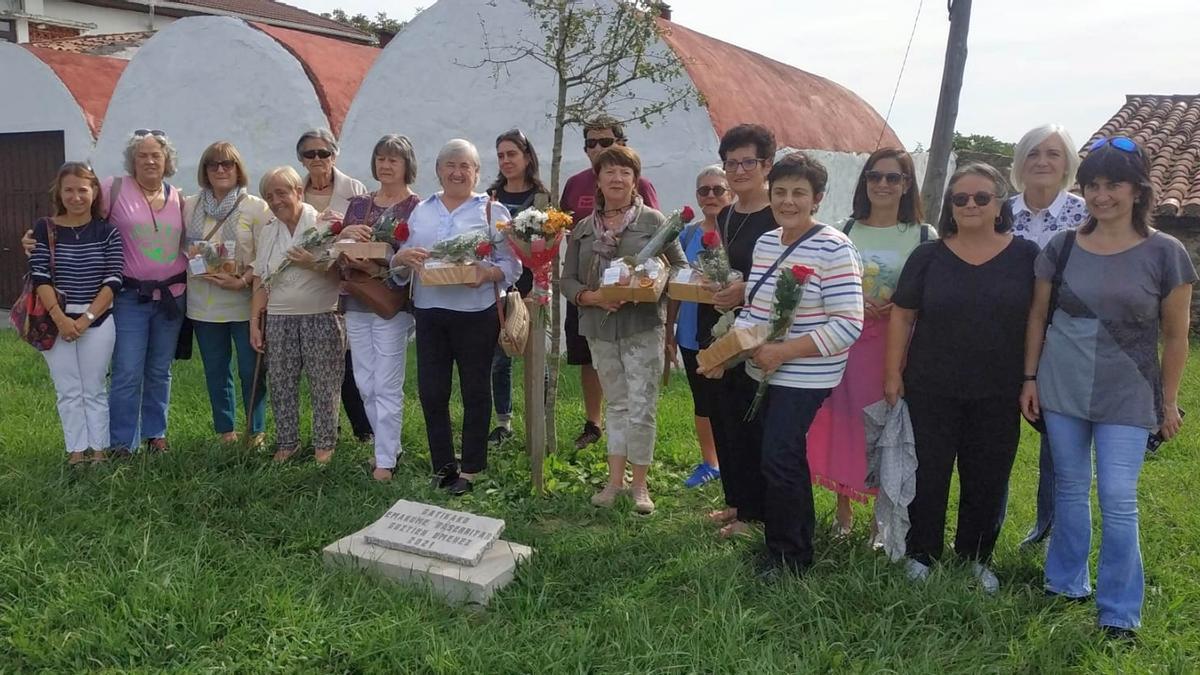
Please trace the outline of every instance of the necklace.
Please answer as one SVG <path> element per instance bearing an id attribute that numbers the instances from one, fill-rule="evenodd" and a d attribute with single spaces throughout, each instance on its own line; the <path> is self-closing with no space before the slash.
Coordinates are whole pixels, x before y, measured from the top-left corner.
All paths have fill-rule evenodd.
<path id="1" fill-rule="evenodd" d="M 731 205 L 721 228 L 721 237 L 727 249 L 736 239 L 753 213 L 748 213 L 744 214 L 736 229 L 730 236 L 729 231 L 730 221 L 735 210 Z"/>
<path id="2" fill-rule="evenodd" d="M 601 211 L 601 217 L 607 217 L 620 214 L 625 212 L 632 208 L 633 204 L 631 203 L 622 207 L 610 209 L 605 209 Z"/>

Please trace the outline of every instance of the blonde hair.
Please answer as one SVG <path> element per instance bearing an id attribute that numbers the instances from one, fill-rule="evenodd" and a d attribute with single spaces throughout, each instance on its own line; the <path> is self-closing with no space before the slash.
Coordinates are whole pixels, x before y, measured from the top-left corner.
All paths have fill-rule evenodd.
<path id="1" fill-rule="evenodd" d="M 211 190 L 212 187 L 207 175 L 207 167 L 210 162 L 217 161 L 232 161 L 235 165 L 237 176 L 236 185 L 244 188 L 248 186 L 248 177 L 244 162 L 239 152 L 233 144 L 226 141 L 218 141 L 207 147 L 203 152 L 199 163 L 197 181 L 202 189 Z"/>
<path id="2" fill-rule="evenodd" d="M 281 179 L 290 187 L 299 191 L 303 192 L 304 188 L 304 183 L 298 172 L 293 167 L 284 165 L 270 169 L 264 173 L 259 182 L 259 190 L 260 196 L 266 199 L 269 186 L 271 182 L 277 178 Z"/>

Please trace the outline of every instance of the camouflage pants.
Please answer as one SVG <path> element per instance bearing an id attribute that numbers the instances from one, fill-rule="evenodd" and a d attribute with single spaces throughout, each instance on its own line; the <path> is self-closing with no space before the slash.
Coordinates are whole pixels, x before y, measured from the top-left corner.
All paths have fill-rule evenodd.
<path id="1" fill-rule="evenodd" d="M 611 342 L 588 338 L 588 342 L 592 355 L 592 363 L 598 374 L 606 401 L 606 418 L 607 454 L 623 456 L 634 465 L 648 465 L 652 463 L 655 443 L 657 402 L 664 365 L 664 327 L 660 326 Z"/>

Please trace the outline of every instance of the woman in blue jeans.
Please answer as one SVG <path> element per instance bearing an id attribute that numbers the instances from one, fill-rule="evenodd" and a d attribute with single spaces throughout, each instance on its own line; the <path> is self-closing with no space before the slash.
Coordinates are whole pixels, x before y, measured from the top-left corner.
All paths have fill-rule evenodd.
<path id="1" fill-rule="evenodd" d="M 1051 239 L 1037 260 L 1035 295 L 1028 324 L 1021 411 L 1032 420 L 1045 415 L 1055 470 L 1055 524 L 1050 536 L 1045 565 L 1045 590 L 1050 595 L 1082 600 L 1091 594 L 1089 559 L 1091 539 L 1090 495 L 1093 455 L 1102 523 L 1096 591 L 1099 624 L 1111 638 L 1132 638 L 1141 621 L 1144 585 L 1138 526 L 1137 483 L 1151 430 L 1168 439 L 1178 433 L 1182 420 L 1177 404 L 1180 381 L 1188 353 L 1189 307 L 1196 273 L 1186 249 L 1174 238 L 1152 228 L 1151 211 L 1156 201 L 1145 151 L 1125 136 L 1095 140 L 1077 173 L 1090 216 L 1077 232 L 1062 232 Z M 1051 308 L 1052 286 L 1058 282 L 1057 300 Z M 1163 345 L 1161 367 L 1159 361 L 1160 332 Z"/>

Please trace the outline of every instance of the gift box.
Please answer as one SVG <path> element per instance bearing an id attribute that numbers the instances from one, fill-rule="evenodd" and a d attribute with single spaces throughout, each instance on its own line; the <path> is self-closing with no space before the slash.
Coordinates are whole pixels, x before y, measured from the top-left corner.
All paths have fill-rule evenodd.
<path id="1" fill-rule="evenodd" d="M 335 254 L 343 254 L 352 259 L 361 260 L 368 260 L 385 265 L 389 263 L 392 256 L 391 246 L 386 242 L 369 241 L 371 242 L 336 242 L 333 247 Z"/>
<path id="2" fill-rule="evenodd" d="M 703 286 L 708 283 L 704 277 L 696 271 L 691 269 L 684 269 L 676 272 L 672 277 L 667 288 L 668 297 L 674 300 L 704 304 L 714 304 L 713 292 Z"/>
<path id="3" fill-rule="evenodd" d="M 649 303 L 658 302 L 667 286 L 668 278 L 666 274 L 660 273 L 656 277 L 635 275 L 628 278 L 627 283 L 621 283 L 602 285 L 597 289 L 602 299 L 607 302 L 621 301 L 639 303 Z"/>
<path id="4" fill-rule="evenodd" d="M 744 359 L 748 353 L 765 343 L 769 334 L 770 326 L 766 323 L 749 326 L 735 326 L 715 341 L 707 348 L 700 350 L 697 356 L 697 362 L 700 369 L 709 370 L 718 367 L 729 367 Z"/>
<path id="5" fill-rule="evenodd" d="M 474 263 L 445 263 L 437 261 L 427 261 L 419 273 L 421 285 L 429 286 L 462 285 L 477 282 L 479 273 L 478 265 Z"/>

